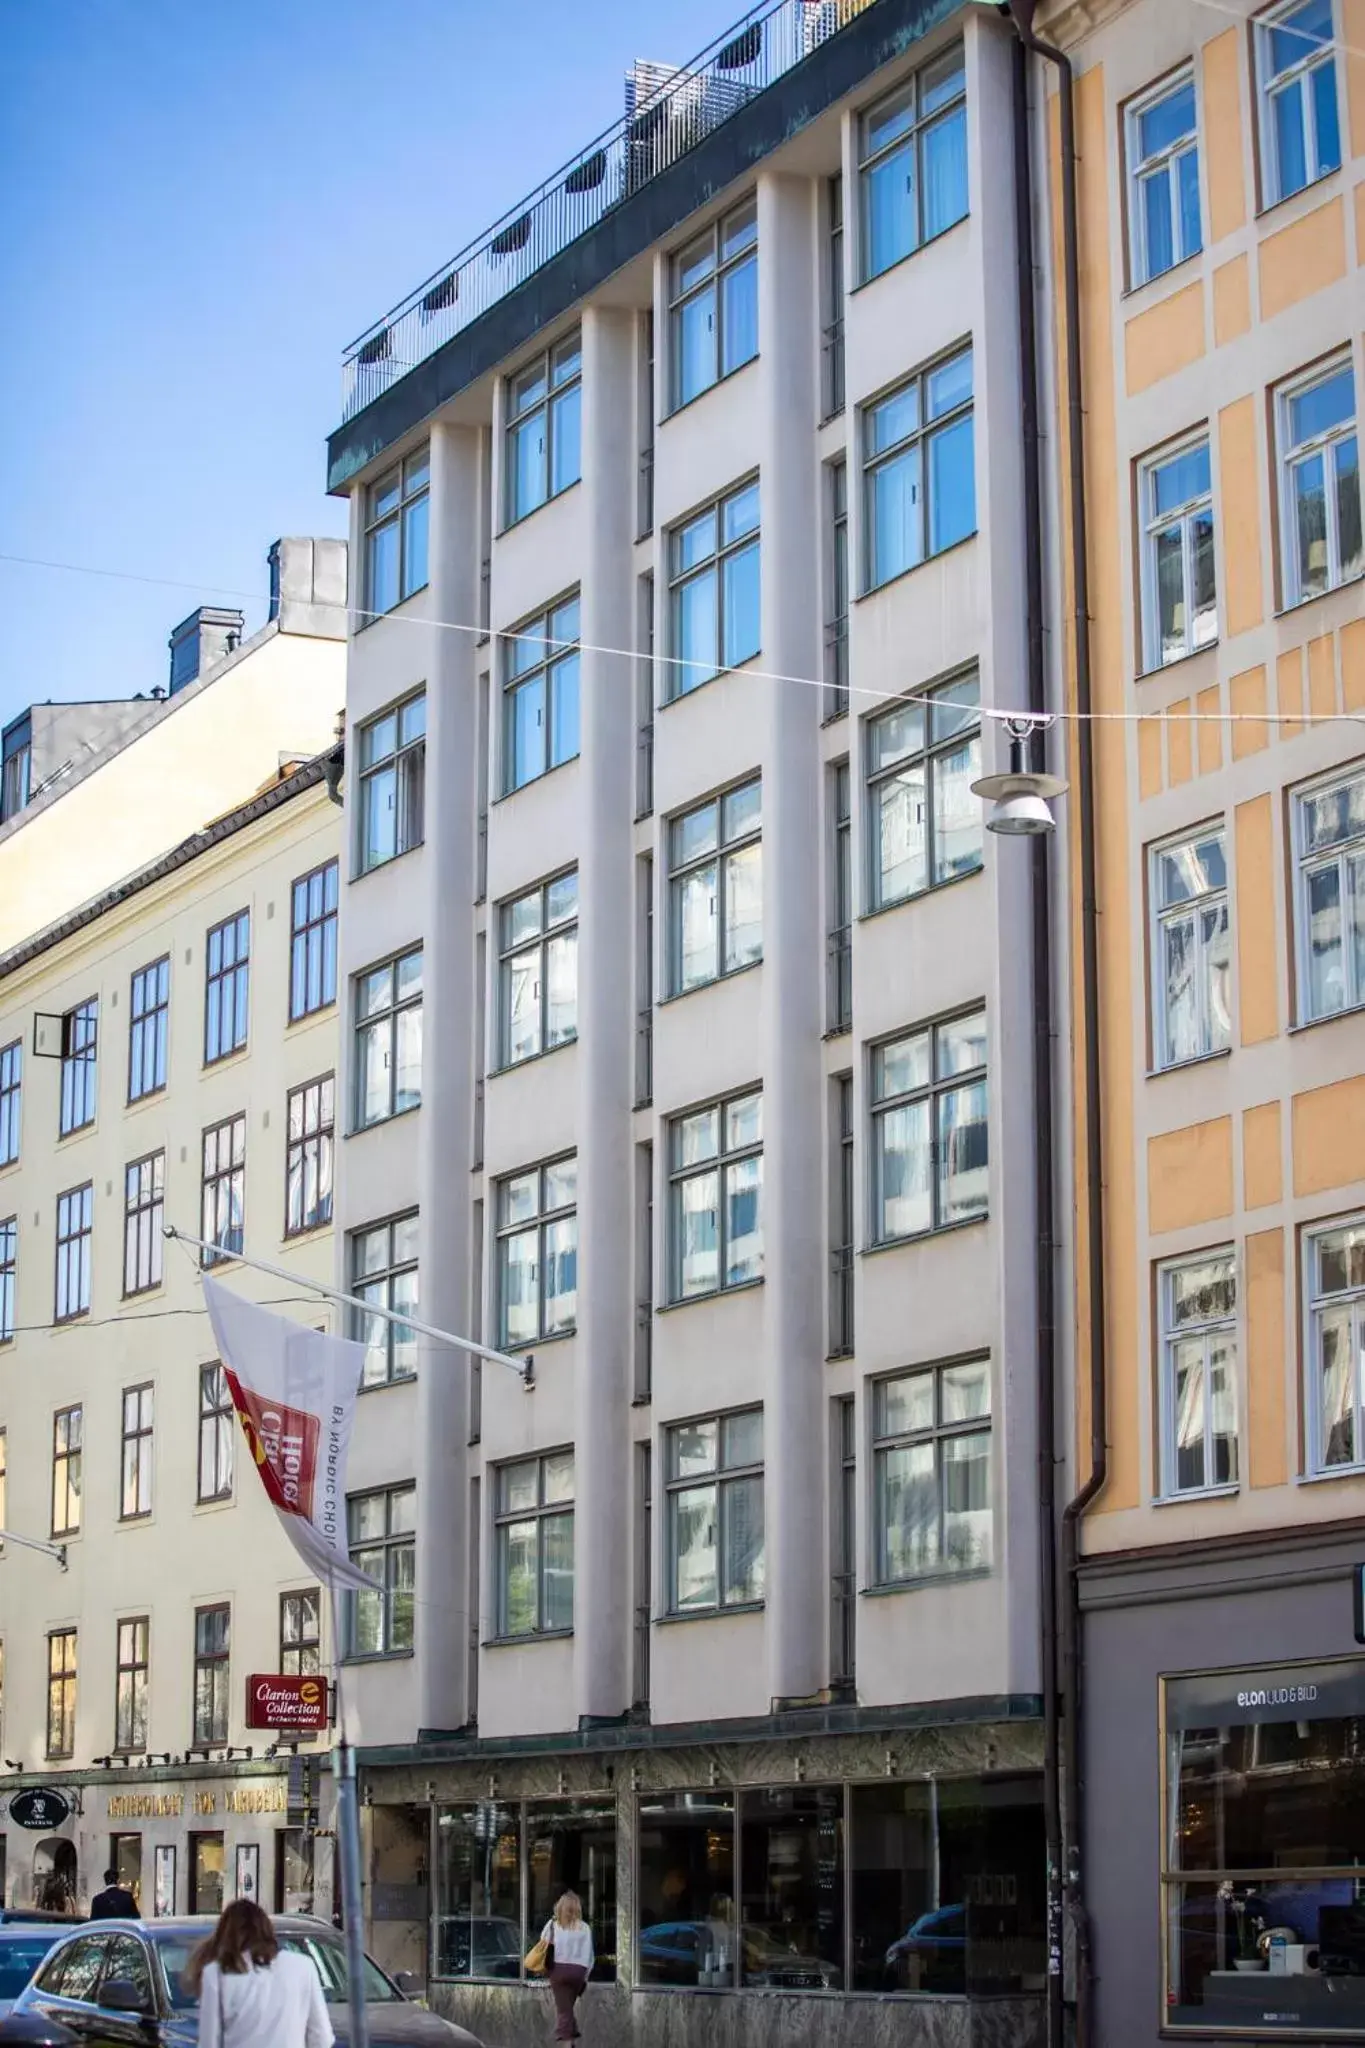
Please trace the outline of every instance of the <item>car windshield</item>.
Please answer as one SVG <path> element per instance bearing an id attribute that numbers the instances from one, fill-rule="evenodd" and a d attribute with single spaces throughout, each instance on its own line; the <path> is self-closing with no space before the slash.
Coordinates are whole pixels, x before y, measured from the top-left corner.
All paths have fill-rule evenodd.
<path id="1" fill-rule="evenodd" d="M 0 1940 L 0 1999 L 14 2000 L 28 1982 L 34 1971 L 54 1945 L 53 1936 L 33 1935 L 17 1940 Z"/>
<path id="2" fill-rule="evenodd" d="M 278 1928 L 281 1948 L 306 1955 L 317 1971 L 328 2003 L 344 2003 L 349 1993 L 344 1945 L 319 1931 L 316 1935 Z M 199 2001 L 185 1979 L 189 1963 L 200 1943 L 200 1937 L 178 1933 L 155 1938 L 172 2006 L 179 2010 L 193 2009 Z M 366 2004 L 397 2002 L 402 1996 L 377 1967 L 366 1957 L 365 1978 Z"/>

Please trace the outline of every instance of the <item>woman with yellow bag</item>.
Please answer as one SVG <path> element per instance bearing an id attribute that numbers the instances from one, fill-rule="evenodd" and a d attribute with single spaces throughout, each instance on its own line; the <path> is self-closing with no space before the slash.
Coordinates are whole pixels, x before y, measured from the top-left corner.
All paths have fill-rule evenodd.
<path id="1" fill-rule="evenodd" d="M 583 1917 L 580 1897 L 568 1890 L 558 1900 L 540 1938 L 525 1958 L 525 1969 L 532 1975 L 547 1975 L 555 2003 L 555 2041 L 570 2041 L 580 2038 L 581 2031 L 576 2021 L 575 2006 L 585 1989 L 596 1959 L 591 1928 Z"/>

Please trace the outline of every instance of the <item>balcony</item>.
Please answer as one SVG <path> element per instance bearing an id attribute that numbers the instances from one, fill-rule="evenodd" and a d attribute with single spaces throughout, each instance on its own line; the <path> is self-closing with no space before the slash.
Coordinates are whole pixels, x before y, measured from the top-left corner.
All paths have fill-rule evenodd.
<path id="1" fill-rule="evenodd" d="M 654 83 L 647 74 L 628 82 L 626 114 L 352 343 L 344 353 L 342 418 L 348 421 L 602 220 L 609 212 L 647 185 L 838 32 L 874 0 L 763 0 L 690 63 Z"/>

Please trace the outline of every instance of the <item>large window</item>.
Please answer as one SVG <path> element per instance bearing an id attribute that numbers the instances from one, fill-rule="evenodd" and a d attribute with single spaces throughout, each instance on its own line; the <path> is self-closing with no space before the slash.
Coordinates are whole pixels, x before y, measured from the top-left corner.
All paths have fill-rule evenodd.
<path id="1" fill-rule="evenodd" d="M 60 1323 L 87 1314 L 90 1308 L 93 1185 L 88 1183 L 58 1196 L 56 1208 L 56 1272 L 54 1320 Z"/>
<path id="2" fill-rule="evenodd" d="M 504 1638 L 571 1631 L 574 1617 L 574 1459 L 572 1451 L 561 1451 L 502 1466 L 496 1471 L 496 1542 L 497 1634 Z"/>
<path id="3" fill-rule="evenodd" d="M 690 1112 L 669 1125 L 669 1300 L 676 1302 L 747 1284 L 761 1277 L 763 1265 L 762 1208 L 762 1094 L 756 1091 Z"/>
<path id="4" fill-rule="evenodd" d="M 667 1430 L 667 1577 L 669 1613 L 685 1614 L 756 1605 L 764 1596 L 765 1574 L 762 1410 L 756 1408 L 681 1424 Z"/>
<path id="5" fill-rule="evenodd" d="M 229 1728 L 230 1608 L 227 1603 L 196 1609 L 195 1626 L 193 1737 L 195 1743 L 201 1745 L 226 1742 Z"/>
<path id="6" fill-rule="evenodd" d="M 77 1631 L 72 1627 L 48 1634 L 48 1665 L 46 1754 L 49 1759 L 70 1758 L 74 1752 L 77 1665 Z"/>
<path id="7" fill-rule="evenodd" d="M 220 1249 L 201 1253 L 202 1264 L 211 1266 L 225 1256 L 240 1255 L 243 1249 L 244 1219 L 246 1116 L 240 1113 L 204 1130 L 202 1144 L 201 1235 L 206 1245 Z"/>
<path id="8" fill-rule="evenodd" d="M 325 1225 L 331 1222 L 333 1189 L 333 1150 L 335 1111 L 335 1079 L 330 1073 L 289 1092 L 287 1099 L 287 1151 L 286 1236 L 293 1236 Z"/>
<path id="9" fill-rule="evenodd" d="M 985 1216 L 989 1191 L 985 1012 L 977 1010 L 874 1047 L 871 1066 L 873 1138 L 873 1229 L 876 1243 L 908 1238 Z"/>
<path id="10" fill-rule="evenodd" d="M 497 1305 L 499 1340 L 501 1346 L 519 1346 L 570 1332 L 575 1327 L 578 1231 L 576 1154 L 499 1181 L 497 1188 Z"/>
<path id="11" fill-rule="evenodd" d="M 355 977 L 355 1016 L 356 1128 L 364 1128 L 419 1105 L 421 1099 L 423 952 L 418 946 Z"/>
<path id="12" fill-rule="evenodd" d="M 672 529 L 668 536 L 670 631 L 667 698 L 674 700 L 756 655 L 761 647 L 760 492 L 756 479 Z"/>
<path id="13" fill-rule="evenodd" d="M 16 1040 L 0 1048 L 0 1166 L 11 1164 L 18 1158 L 20 1146 L 22 1078 L 22 1040 Z"/>
<path id="14" fill-rule="evenodd" d="M 146 1383 L 123 1390 L 121 1411 L 120 1520 L 133 1520 L 150 1514 L 153 1502 L 154 1418 L 155 1397 L 153 1384 Z"/>
<path id="15" fill-rule="evenodd" d="M 498 1064 L 508 1067 L 576 1039 L 577 1033 L 578 877 L 576 868 L 498 906 L 499 968 Z"/>
<path id="16" fill-rule="evenodd" d="M 348 1529 L 351 1560 L 374 1581 L 374 1590 L 351 1593 L 348 1653 L 353 1659 L 410 1653 L 414 1639 L 415 1571 L 415 1485 L 404 1485 L 351 1497 L 348 1501 Z"/>
<path id="17" fill-rule="evenodd" d="M 1124 118 L 1128 177 L 1128 227 L 1132 282 L 1137 287 L 1198 253 L 1202 247 L 1197 116 L 1193 74 L 1187 70 L 1165 81 L 1129 105 Z"/>
<path id="18" fill-rule="evenodd" d="M 1365 1005 L 1365 769 L 1294 795 L 1294 821 L 1297 880 L 1295 896 L 1299 984 L 1298 1014 L 1304 1022 L 1322 1019 Z"/>
<path id="19" fill-rule="evenodd" d="M 51 1532 L 54 1538 L 77 1534 L 81 1527 L 83 1410 L 78 1405 L 59 1410 L 54 1414 L 51 1502 Z"/>
<path id="20" fill-rule="evenodd" d="M 511 526 L 580 479 L 581 473 L 581 442 L 582 364 L 580 335 L 576 331 L 506 382 L 507 414 L 504 445 L 506 525 Z"/>
<path id="21" fill-rule="evenodd" d="M 15 1329 L 15 1299 L 17 1256 L 17 1216 L 0 1220 L 0 1344 L 12 1341 Z"/>
<path id="22" fill-rule="evenodd" d="M 128 1297 L 160 1286 L 163 1270 L 163 1243 L 165 1152 L 160 1151 L 125 1167 L 125 1259 L 123 1293 Z"/>
<path id="23" fill-rule="evenodd" d="M 133 1102 L 166 1087 L 168 1058 L 169 956 L 164 957 L 132 974 L 130 990 L 129 1065 L 128 1100 Z"/>
<path id="24" fill-rule="evenodd" d="M 566 1888 L 578 1894 L 595 1940 L 594 1982 L 616 1978 L 617 1894 L 617 1823 L 614 1797 L 438 1807 L 436 1823 L 436 1942 L 432 1975 L 442 1979 L 518 1980 L 523 1954 L 537 1937 Z"/>
<path id="25" fill-rule="evenodd" d="M 681 994 L 753 964 L 762 959 L 762 911 L 761 780 L 757 777 L 668 821 L 670 993 Z"/>
<path id="26" fill-rule="evenodd" d="M 144 1751 L 147 1747 L 149 1676 L 149 1621 L 146 1616 L 117 1622 L 116 1717 L 114 1749 L 117 1754 L 126 1754 Z"/>
<path id="27" fill-rule="evenodd" d="M 670 320 L 674 407 L 680 407 L 758 354 L 758 239 L 756 201 L 750 200 L 718 221 L 672 259 L 670 267 Z"/>
<path id="28" fill-rule="evenodd" d="M 1316 1472 L 1365 1466 L 1365 1217 L 1357 1217 L 1307 1236 L 1305 1248 L 1308 1313 L 1308 1384 L 1305 1397 L 1309 1467 Z"/>
<path id="29" fill-rule="evenodd" d="M 864 589 L 874 589 L 972 534 L 976 526 L 974 459 L 973 354 L 970 346 L 921 372 L 894 391 L 863 409 L 865 561 Z"/>
<path id="30" fill-rule="evenodd" d="M 502 789 L 505 796 L 579 755 L 580 612 L 577 594 L 503 636 L 504 689 L 503 703 Z"/>
<path id="31" fill-rule="evenodd" d="M 1167 1264 L 1159 1273 L 1160 1347 L 1161 1491 L 1166 1497 L 1234 1486 L 1239 1478 L 1236 1385 L 1236 1266 L 1230 1249 Z"/>
<path id="32" fill-rule="evenodd" d="M 1164 1069 L 1225 1049 L 1231 1042 L 1231 954 L 1224 831 L 1220 823 L 1178 842 L 1151 850 L 1150 906 L 1153 923 L 1153 1065 Z"/>
<path id="33" fill-rule="evenodd" d="M 216 1362 L 199 1367 L 199 1408 L 197 1500 L 202 1503 L 230 1498 L 232 1493 L 235 1413 L 227 1377 L 221 1364 Z"/>
<path id="34" fill-rule="evenodd" d="M 643 1985 L 721 1988 L 737 1984 L 739 1934 L 735 1924 L 735 1794 L 729 1791 L 699 1790 L 641 1796 L 638 1808 L 638 1926 L 637 1979 Z"/>
<path id="35" fill-rule="evenodd" d="M 859 153 L 862 218 L 862 274 L 865 280 L 875 277 L 966 216 L 968 208 L 966 93 L 963 47 L 959 43 L 888 97 L 865 113 L 859 122 Z"/>
<path id="36" fill-rule="evenodd" d="M 420 846 L 424 839 L 425 755 L 426 706 L 424 689 L 359 729 L 358 872 L 364 874 Z"/>
<path id="37" fill-rule="evenodd" d="M 1167 1971 L 1162 2026 L 1247 2039 L 1292 2031 L 1300 2038 L 1359 2037 L 1365 2028 L 1365 1911 L 1360 1902 L 1360 1843 L 1365 1837 L 1365 1776 L 1360 1735 L 1365 1722 L 1365 1660 L 1351 1658 L 1317 1664 L 1274 1665 L 1166 1679 L 1163 1684 L 1165 1754 L 1162 1883 Z M 1265 1966 L 1265 1936 L 1274 1929 L 1284 1942 L 1285 1972 Z"/>
<path id="38" fill-rule="evenodd" d="M 969 786 L 981 773 L 980 680 L 974 672 L 921 693 L 867 721 L 868 824 L 870 855 L 871 908 L 884 908 L 981 868 L 984 859 L 981 807 Z"/>
<path id="39" fill-rule="evenodd" d="M 1144 461 L 1139 470 L 1142 529 L 1141 586 L 1144 669 L 1150 672 L 1190 654 L 1216 640 L 1218 629 L 1209 441 L 1203 434 L 1197 440 Z"/>
<path id="40" fill-rule="evenodd" d="M 363 1300 L 398 1313 L 418 1314 L 419 1217 L 415 1210 L 383 1223 L 355 1232 L 351 1240 L 351 1292 Z M 367 1346 L 361 1386 L 372 1387 L 414 1377 L 417 1364 L 417 1338 L 411 1328 L 383 1317 L 356 1311 L 353 1335 Z"/>
<path id="41" fill-rule="evenodd" d="M 1262 16 L 1255 24 L 1257 80 L 1259 89 L 1262 180 L 1265 203 L 1271 205 L 1340 167 L 1342 156 L 1337 94 L 1332 0 L 1291 0 Z"/>
<path id="42" fill-rule="evenodd" d="M 286 1676 L 313 1676 L 321 1671 L 320 1642 L 320 1593 L 316 1587 L 281 1595 L 280 1612 L 279 1671 Z"/>
<path id="43" fill-rule="evenodd" d="M 874 1473 L 877 1580 L 886 1585 L 989 1566 L 992 1558 L 991 1455 L 991 1367 L 987 1358 L 930 1367 L 878 1382 L 874 1393 Z"/>
<path id="44" fill-rule="evenodd" d="M 368 490 L 366 505 L 365 549 L 367 608 L 371 616 L 387 613 L 428 583 L 430 451 L 424 447 L 390 470 Z"/>
<path id="45" fill-rule="evenodd" d="M 291 891 L 291 946 L 290 1021 L 295 1021 L 334 1003 L 336 995 L 339 862 L 335 858 L 294 881 Z"/>
<path id="46" fill-rule="evenodd" d="M 90 997 L 62 1017 L 61 1046 L 59 1134 L 64 1136 L 90 1125 L 95 1119 L 97 1095 L 98 999 Z"/>
<path id="47" fill-rule="evenodd" d="M 209 930 L 206 944 L 205 1064 L 217 1061 L 243 1048 L 247 1044 L 249 1012 L 250 911 L 243 910 Z"/>
<path id="48" fill-rule="evenodd" d="M 1319 595 L 1362 573 L 1362 531 L 1354 369 L 1348 355 L 1306 379 L 1279 389 L 1276 406 L 1281 466 L 1281 512 L 1284 599 L 1290 605 Z"/>

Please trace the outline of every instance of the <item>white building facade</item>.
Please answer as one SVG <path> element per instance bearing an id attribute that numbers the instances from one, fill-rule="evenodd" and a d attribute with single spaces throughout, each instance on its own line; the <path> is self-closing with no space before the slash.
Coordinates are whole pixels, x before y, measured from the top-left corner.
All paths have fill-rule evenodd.
<path id="1" fill-rule="evenodd" d="M 993 16 L 947 7 L 810 8 L 785 0 L 647 98 L 638 68 L 624 125 L 352 351 L 350 415 L 331 440 L 331 488 L 349 495 L 357 613 L 349 650 L 338 1254 L 343 1283 L 533 1363 L 533 1378 L 402 1333 L 374 1349 L 351 1458 L 352 1542 L 389 1590 L 353 1615 L 347 1672 L 370 1811 L 369 1923 L 376 1954 L 429 1975 L 435 2004 L 502 2041 L 540 2037 L 519 1959 L 566 1883 L 582 1894 L 600 1952 L 589 2025 L 611 2042 L 769 2039 L 780 1994 L 793 2040 L 825 2038 L 831 2002 L 862 1998 L 877 2039 L 1032 2039 L 1045 1967 L 1036 1467 L 1035 1256 L 1026 863 L 989 837 L 969 783 L 1002 755 L 980 706 L 1019 708 L 1025 683 L 1024 503 L 1011 134 L 1012 36 Z M 658 137 L 693 120 L 670 162 Z"/>

